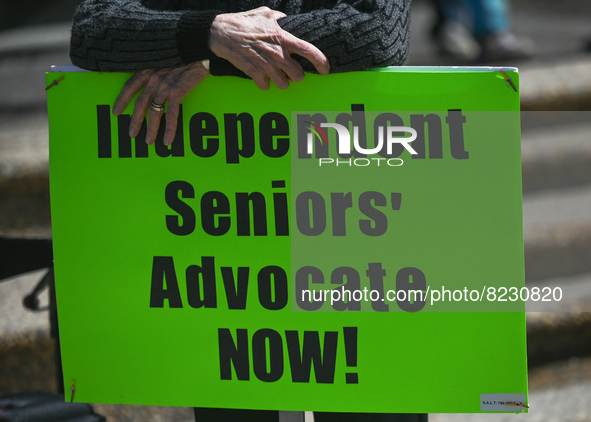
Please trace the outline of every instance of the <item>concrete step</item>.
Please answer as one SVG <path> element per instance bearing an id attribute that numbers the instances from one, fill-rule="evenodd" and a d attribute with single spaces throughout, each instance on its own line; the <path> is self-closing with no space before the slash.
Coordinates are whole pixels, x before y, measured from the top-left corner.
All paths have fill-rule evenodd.
<path id="1" fill-rule="evenodd" d="M 524 130 L 522 136 L 523 189 L 525 193 L 546 189 L 553 189 L 591 183 L 591 112 L 542 112 L 538 118 L 554 119 L 565 123 L 550 127 Z M 536 117 L 530 115 L 525 119 L 532 119 Z"/>
<path id="2" fill-rule="evenodd" d="M 4 58 L 12 56 L 21 56 L 25 54 L 29 55 L 43 53 L 54 50 L 68 50 L 69 44 L 71 22 L 65 22 L 27 26 L 6 30 L 0 32 L 0 58 Z"/>
<path id="3" fill-rule="evenodd" d="M 532 295 L 533 299 L 526 302 L 527 318 L 527 330 L 528 364 L 531 367 L 576 357 L 591 355 L 591 272 L 572 276 L 555 277 L 543 280 L 525 282 L 530 294 L 538 289 L 540 296 Z"/>
<path id="4" fill-rule="evenodd" d="M 561 313 L 565 315 L 576 313 L 591 313 L 591 272 L 569 276 L 555 277 L 542 280 L 526 281 L 526 286 L 530 295 L 530 299 L 526 303 L 526 309 L 530 318 L 528 322 L 531 326 L 541 322 L 545 322 L 538 317 L 547 313 Z M 591 340 L 588 345 L 591 349 Z M 540 292 L 539 296 L 536 292 Z"/>
<path id="5" fill-rule="evenodd" d="M 591 110 L 591 57 L 587 55 L 579 55 L 571 57 L 561 57 L 553 62 L 546 61 L 543 65 L 535 62 L 524 63 L 520 68 L 521 102 L 521 110 Z"/>
<path id="6" fill-rule="evenodd" d="M 0 114 L 0 199 L 0 216 L 0 233 L 10 236 L 50 237 L 49 180 L 49 152 L 47 115 L 43 110 L 35 113 L 19 114 Z"/>
<path id="7" fill-rule="evenodd" d="M 564 188 L 558 190 L 541 192 L 525 195 L 523 203 L 524 221 L 525 253 L 526 280 L 537 280 L 560 276 L 591 272 L 591 184 L 578 187 Z"/>
<path id="8" fill-rule="evenodd" d="M 527 327 L 528 365 L 535 366 L 576 356 L 591 356 L 591 312 L 572 313 L 540 312 L 540 313 L 527 313 Z"/>

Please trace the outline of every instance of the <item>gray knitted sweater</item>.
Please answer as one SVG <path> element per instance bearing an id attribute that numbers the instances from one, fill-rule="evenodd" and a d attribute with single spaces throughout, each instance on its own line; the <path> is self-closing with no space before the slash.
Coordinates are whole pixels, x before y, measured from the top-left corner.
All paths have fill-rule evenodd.
<path id="1" fill-rule="evenodd" d="M 280 26 L 297 37 L 316 45 L 329 59 L 331 72 L 343 72 L 392 65 L 402 65 L 408 54 L 410 0 L 160 0 L 85 0 L 77 9 L 73 23 L 70 54 L 73 64 L 93 71 L 135 71 L 143 69 L 173 67 L 209 59 L 211 73 L 215 75 L 245 75 L 230 63 L 214 55 L 208 47 L 208 38 L 211 25 L 216 16 L 221 13 L 246 11 L 263 5 L 286 13 L 287 17 L 279 20 Z M 296 56 L 306 71 L 315 71 L 310 62 Z"/>

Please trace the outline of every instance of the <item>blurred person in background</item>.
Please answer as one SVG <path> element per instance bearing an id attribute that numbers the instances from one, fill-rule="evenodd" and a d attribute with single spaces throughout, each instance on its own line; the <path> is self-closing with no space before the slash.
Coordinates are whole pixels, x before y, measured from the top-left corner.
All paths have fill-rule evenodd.
<path id="1" fill-rule="evenodd" d="M 448 54 L 463 62 L 489 62 L 510 59 L 523 59 L 533 56 L 533 44 L 527 40 L 519 38 L 511 32 L 509 12 L 509 6 L 506 0 L 432 0 L 436 10 L 437 18 L 431 34 L 443 53 Z"/>

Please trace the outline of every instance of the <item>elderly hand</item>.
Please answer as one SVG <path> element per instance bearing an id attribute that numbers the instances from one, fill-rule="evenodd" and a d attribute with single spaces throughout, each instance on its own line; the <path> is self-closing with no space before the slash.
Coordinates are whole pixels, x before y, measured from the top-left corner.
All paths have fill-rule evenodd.
<path id="1" fill-rule="evenodd" d="M 157 135 L 163 111 L 151 106 L 152 104 L 163 105 L 168 102 L 166 113 L 166 128 L 164 136 L 164 145 L 171 145 L 176 132 L 180 103 L 185 96 L 204 79 L 208 76 L 209 72 L 200 61 L 181 67 L 155 70 L 151 69 L 143 70 L 133 75 L 125 84 L 114 104 L 113 111 L 114 115 L 120 115 L 137 92 L 143 90 L 134 103 L 134 109 L 130 124 L 129 133 L 130 137 L 136 137 L 140 130 L 145 117 L 148 111 L 148 126 L 145 140 L 147 144 L 153 143 Z"/>
<path id="2" fill-rule="evenodd" d="M 278 25 L 277 20 L 286 16 L 284 13 L 272 10 L 266 6 L 240 13 L 221 14 L 216 17 L 212 25 L 210 39 L 210 49 L 216 55 L 229 61 L 235 66 L 251 77 L 259 88 L 264 90 L 269 89 L 270 79 L 281 89 L 286 89 L 289 85 L 289 81 L 298 82 L 304 78 L 304 73 L 300 64 L 292 58 L 290 54 L 297 54 L 309 60 L 315 67 L 320 74 L 327 74 L 329 70 L 328 59 L 320 50 L 311 44 L 296 37 L 284 30 Z"/>

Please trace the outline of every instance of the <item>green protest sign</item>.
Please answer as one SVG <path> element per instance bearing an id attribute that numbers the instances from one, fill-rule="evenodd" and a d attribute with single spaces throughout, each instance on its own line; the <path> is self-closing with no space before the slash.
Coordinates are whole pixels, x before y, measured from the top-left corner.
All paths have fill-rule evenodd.
<path id="1" fill-rule="evenodd" d="M 48 93 L 50 132 L 50 175 L 57 298 L 66 392 L 76 382 L 75 401 L 159 405 L 319 411 L 409 413 L 527 411 L 525 316 L 520 294 L 524 286 L 518 76 L 512 69 L 401 68 L 325 76 L 313 75 L 285 90 L 259 91 L 252 81 L 229 77 L 209 77 L 183 101 L 176 138 L 168 148 L 159 140 L 147 147 L 143 129 L 135 140 L 127 135 L 132 105 L 120 117 L 113 116 L 111 106 L 128 75 L 66 72 L 47 74 L 48 84 L 63 77 Z"/>

